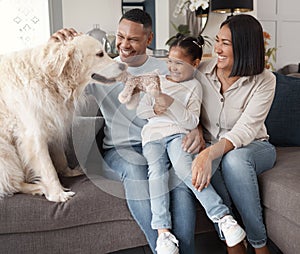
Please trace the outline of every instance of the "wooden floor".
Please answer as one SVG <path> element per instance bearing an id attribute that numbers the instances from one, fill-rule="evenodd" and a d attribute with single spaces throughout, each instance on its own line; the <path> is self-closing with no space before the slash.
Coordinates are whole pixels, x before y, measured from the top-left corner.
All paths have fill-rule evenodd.
<path id="1" fill-rule="evenodd" d="M 195 241 L 195 254 L 226 254 L 226 247 L 219 239 L 216 233 L 212 232 L 213 233 L 205 233 L 197 235 Z M 146 247 L 141 247 L 125 250 L 114 252 L 110 254 L 152 254 L 149 247 L 145 246 Z M 283 254 L 276 247 L 270 241 L 269 246 L 269 247 L 271 254 Z M 253 250 L 249 250 L 247 254 L 254 254 Z"/>

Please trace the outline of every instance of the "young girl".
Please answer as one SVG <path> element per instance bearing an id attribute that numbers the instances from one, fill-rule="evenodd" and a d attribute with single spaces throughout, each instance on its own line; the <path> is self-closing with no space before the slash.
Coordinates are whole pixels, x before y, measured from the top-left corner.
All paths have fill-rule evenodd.
<path id="1" fill-rule="evenodd" d="M 203 38 L 185 37 L 179 35 L 170 47 L 168 61 L 169 75 L 160 76 L 161 92 L 159 96 L 155 98 L 145 94 L 138 105 L 137 114 L 140 118 L 148 119 L 148 123 L 143 128 L 142 133 L 143 153 L 148 162 L 149 168 L 148 174 L 149 178 L 149 188 L 151 201 L 152 219 L 151 224 L 152 228 L 158 230 L 158 236 L 156 249 L 158 254 L 174 254 L 179 253 L 178 246 L 178 240 L 170 231 L 172 227 L 169 209 L 169 189 L 168 185 L 169 173 L 168 168 L 171 163 L 176 174 L 192 191 L 205 209 L 208 216 L 213 222 L 218 223 L 219 227 L 225 238 L 228 246 L 233 246 L 241 242 L 245 237 L 245 232 L 232 217 L 228 208 L 224 205 L 222 200 L 211 185 L 200 192 L 192 185 L 192 173 L 191 169 L 193 157 L 190 153 L 186 152 L 182 149 L 182 139 L 187 133 L 198 125 L 200 113 L 202 97 L 202 89 L 200 84 L 194 77 L 194 73 L 200 62 L 202 55 Z"/>

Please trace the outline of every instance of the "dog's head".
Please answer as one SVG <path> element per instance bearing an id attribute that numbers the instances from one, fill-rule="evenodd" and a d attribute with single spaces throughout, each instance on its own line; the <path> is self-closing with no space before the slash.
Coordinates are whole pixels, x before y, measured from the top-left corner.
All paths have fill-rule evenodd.
<path id="1" fill-rule="evenodd" d="M 117 62 L 110 58 L 104 50 L 102 44 L 94 38 L 90 36 L 82 34 L 82 35 L 74 37 L 73 39 L 66 42 L 49 42 L 43 50 L 42 60 L 41 61 L 43 70 L 50 76 L 57 79 L 61 78 L 80 83 L 81 84 L 85 84 L 89 82 L 93 79 L 102 83 L 110 83 L 116 81 L 123 73 L 127 67 L 125 64 Z"/>

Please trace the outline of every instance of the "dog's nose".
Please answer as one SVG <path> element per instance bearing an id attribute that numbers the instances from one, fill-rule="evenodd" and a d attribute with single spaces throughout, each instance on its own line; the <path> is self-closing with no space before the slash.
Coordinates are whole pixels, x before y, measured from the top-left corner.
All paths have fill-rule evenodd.
<path id="1" fill-rule="evenodd" d="M 122 63 L 117 63 L 120 65 L 118 65 L 120 70 L 123 70 L 121 71 L 126 70 L 126 66 L 127 68 L 126 64 Z"/>

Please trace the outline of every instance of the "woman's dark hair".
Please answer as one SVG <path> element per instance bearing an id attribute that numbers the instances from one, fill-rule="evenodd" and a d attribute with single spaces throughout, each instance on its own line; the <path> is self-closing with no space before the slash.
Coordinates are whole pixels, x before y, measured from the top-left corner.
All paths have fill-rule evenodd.
<path id="1" fill-rule="evenodd" d="M 147 29 L 152 30 L 152 19 L 150 15 L 146 12 L 140 9 L 136 8 L 134 8 L 124 13 L 120 20 L 118 21 L 120 22 L 124 19 L 126 19 L 133 22 L 142 24 L 146 30 Z"/>
<path id="2" fill-rule="evenodd" d="M 250 15 L 244 14 L 239 14 L 241 15 L 236 15 L 229 18 L 222 23 L 220 27 L 227 25 L 231 31 L 233 52 L 234 58 L 234 64 L 230 76 L 248 76 L 260 74 L 264 70 L 264 66 L 265 52 L 264 45 L 263 30 L 261 25 L 257 19 Z"/>
<path id="3" fill-rule="evenodd" d="M 170 50 L 174 47 L 178 46 L 179 47 L 185 50 L 188 55 L 192 57 L 192 61 L 199 59 L 201 60 L 203 52 L 204 38 L 200 35 L 196 38 L 197 37 L 192 37 L 190 36 L 186 37 L 183 35 L 179 33 L 176 35 L 176 39 L 172 42 L 170 46 Z"/>

